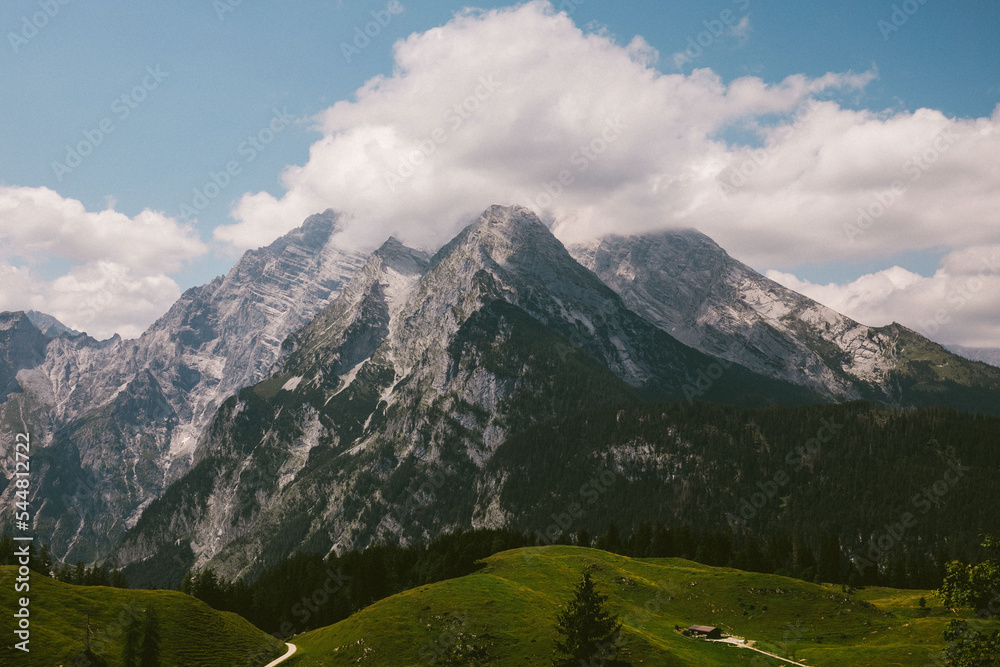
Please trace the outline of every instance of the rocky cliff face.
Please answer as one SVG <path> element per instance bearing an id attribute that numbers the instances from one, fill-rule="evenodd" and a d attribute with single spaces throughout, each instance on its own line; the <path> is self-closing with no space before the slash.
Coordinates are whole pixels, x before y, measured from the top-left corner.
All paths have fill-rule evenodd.
<path id="1" fill-rule="evenodd" d="M 805 386 L 833 400 L 865 399 L 900 405 L 926 405 L 941 402 L 958 408 L 997 411 L 998 375 L 979 364 L 972 364 L 900 325 L 868 327 L 780 285 L 734 259 L 710 239 L 693 229 L 631 237 L 612 236 L 570 248 L 572 254 L 620 295 L 630 308 L 692 347 L 742 365 L 767 376 Z M 985 392 L 979 401 L 967 391 L 973 387 Z M 952 398 L 943 396 L 946 387 Z"/>
<path id="2" fill-rule="evenodd" d="M 494 491 L 511 488 L 516 467 L 491 465 L 504 443 L 541 425 L 612 405 L 651 399 L 679 402 L 684 411 L 697 399 L 753 405 L 867 398 L 892 405 L 942 404 L 994 413 L 1000 410 L 1000 369 L 964 360 L 901 326 L 866 327 L 762 277 L 695 231 L 603 240 L 567 251 L 532 213 L 519 207 L 492 207 L 432 257 L 390 239 L 368 258 L 338 248 L 336 214 L 320 214 L 268 247 L 246 253 L 228 275 L 189 291 L 139 339 L 99 341 L 22 314 L 0 314 L 0 382 L 8 392 L 0 404 L 0 438 L 31 430 L 37 535 L 61 558 L 89 561 L 108 558 L 137 572 L 166 572 L 177 581 L 191 565 L 212 565 L 225 577 L 248 576 L 298 550 L 343 550 L 381 539 L 404 542 L 426 540 L 455 527 L 501 525 L 515 515 Z M 0 484 L 4 512 L 13 506 L 9 471 Z M 649 451 L 621 451 L 644 467 Z M 547 466 L 563 464 L 543 453 Z"/>
<path id="3" fill-rule="evenodd" d="M 16 380 L 16 375 L 20 370 L 38 365 L 44 359 L 45 349 L 49 342 L 49 338 L 33 324 L 24 312 L 0 312 L 0 401 L 4 400 L 11 392 L 19 389 Z"/>
<path id="4" fill-rule="evenodd" d="M 492 207 L 430 259 L 391 240 L 374 254 L 335 301 L 286 343 L 285 354 L 273 377 L 225 402 L 197 450 L 204 455 L 189 473 L 147 510 L 120 550 L 121 564 L 166 558 L 162 544 L 189 544 L 188 564 L 211 565 L 226 577 L 247 576 L 299 549 L 328 551 L 363 546 L 376 539 L 420 541 L 452 527 L 502 524 L 505 508 L 476 501 L 481 471 L 506 438 L 552 416 L 575 413 L 589 405 L 651 397 L 679 399 L 700 370 L 719 362 L 682 344 L 626 308 L 620 298 L 577 262 L 534 215 L 522 208 Z M 767 396 L 798 391 L 732 365 L 725 391 Z M 711 395 L 726 398 L 721 383 Z"/>
<path id="5" fill-rule="evenodd" d="M 50 541 L 57 557 L 88 560 L 102 556 L 138 518 L 142 510 L 191 465 L 199 438 L 222 401 L 239 389 L 265 378 L 279 354 L 283 339 L 309 321 L 343 286 L 365 258 L 361 254 L 340 250 L 336 242 L 337 216 L 331 212 L 310 217 L 304 225 L 266 247 L 246 253 L 227 276 L 188 291 L 137 340 L 124 341 L 117 337 L 102 342 L 48 325 L 58 336 L 49 340 L 20 333 L 21 348 L 9 344 L 2 348 L 18 360 L 17 390 L 0 407 L 0 427 L 6 432 L 27 427 L 44 451 L 35 474 L 39 496 L 37 526 L 41 540 Z"/>

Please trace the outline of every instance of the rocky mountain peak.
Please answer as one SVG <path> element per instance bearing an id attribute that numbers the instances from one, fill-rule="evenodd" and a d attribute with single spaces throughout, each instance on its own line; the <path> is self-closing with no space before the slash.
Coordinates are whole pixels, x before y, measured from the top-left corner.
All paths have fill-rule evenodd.
<path id="1" fill-rule="evenodd" d="M 330 208 L 325 211 L 308 217 L 300 227 L 290 232 L 282 238 L 290 241 L 295 240 L 306 246 L 318 248 L 326 244 L 329 238 L 343 229 L 342 215 Z"/>
<path id="2" fill-rule="evenodd" d="M 544 240 L 549 243 L 558 242 L 549 230 L 533 211 L 521 206 L 515 206 L 491 205 L 472 225 L 475 234 L 482 242 L 488 238 L 496 238 L 513 244 L 529 240 Z"/>
<path id="3" fill-rule="evenodd" d="M 513 257 L 541 253 L 566 253 L 565 248 L 533 212 L 521 206 L 492 205 L 450 242 L 440 249 L 430 261 L 434 267 L 447 257 L 458 255 L 478 265 L 505 264 Z"/>
<path id="4" fill-rule="evenodd" d="M 25 313 L 28 319 L 45 335 L 52 338 L 64 333 L 72 337 L 82 335 L 82 333 L 68 327 L 54 317 L 47 314 L 32 310 Z"/>
<path id="5" fill-rule="evenodd" d="M 380 259 L 384 266 L 405 274 L 420 273 L 426 270 L 430 255 L 423 251 L 408 247 L 391 235 L 373 254 Z"/>
<path id="6" fill-rule="evenodd" d="M 0 401 L 4 400 L 6 396 L 19 388 L 16 378 L 18 371 L 39 364 L 44 357 L 46 347 L 49 341 L 48 337 L 33 324 L 27 314 L 21 311 L 0 313 Z"/>
<path id="7" fill-rule="evenodd" d="M 30 319 L 24 311 L 5 311 L 0 314 L 0 331 L 5 331 L 16 328 L 22 327 L 28 325 L 33 326 Z"/>

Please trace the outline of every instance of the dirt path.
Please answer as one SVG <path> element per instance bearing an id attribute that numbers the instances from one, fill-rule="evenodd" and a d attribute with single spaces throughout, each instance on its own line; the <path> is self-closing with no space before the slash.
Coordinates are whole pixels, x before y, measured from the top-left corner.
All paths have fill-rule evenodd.
<path id="1" fill-rule="evenodd" d="M 267 664 L 265 667 L 275 667 L 289 658 L 296 652 L 297 648 L 294 644 L 288 643 L 286 641 L 286 646 L 288 647 L 288 651 L 283 655 L 275 660 Z"/>
<path id="2" fill-rule="evenodd" d="M 723 643 L 732 645 L 736 647 L 751 650 L 791 665 L 797 665 L 800 667 L 804 667 L 806 663 L 796 662 L 763 650 L 750 646 L 745 639 L 737 637 L 725 637 L 727 638 L 716 640 L 705 640 L 717 643 Z"/>

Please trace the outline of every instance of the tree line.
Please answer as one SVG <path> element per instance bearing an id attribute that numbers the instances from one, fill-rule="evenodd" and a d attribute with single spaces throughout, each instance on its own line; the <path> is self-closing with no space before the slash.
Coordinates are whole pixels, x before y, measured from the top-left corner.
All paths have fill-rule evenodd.
<path id="1" fill-rule="evenodd" d="M 379 600 L 412 588 L 473 573 L 483 566 L 479 561 L 503 550 L 549 544 L 537 534 L 507 530 L 480 529 L 446 534 L 425 545 L 402 546 L 381 544 L 339 555 L 297 554 L 264 572 L 255 581 L 225 581 L 210 568 L 190 570 L 179 589 L 218 609 L 240 614 L 265 631 L 283 637 L 332 624 Z M 943 552 L 938 560 L 909 562 L 890 559 L 878 567 L 866 568 L 863 574 L 845 558 L 836 535 L 826 535 L 819 550 L 812 549 L 802 533 L 774 533 L 763 538 L 751 534 L 738 540 L 728 531 L 699 531 L 686 524 L 674 527 L 642 522 L 626 534 L 612 521 L 603 532 L 592 538 L 586 529 L 575 534 L 563 533 L 552 543 L 595 548 L 635 558 L 678 557 L 710 565 L 792 577 L 812 582 L 838 583 L 855 588 L 872 585 L 905 588 L 938 588 L 948 560 Z"/>

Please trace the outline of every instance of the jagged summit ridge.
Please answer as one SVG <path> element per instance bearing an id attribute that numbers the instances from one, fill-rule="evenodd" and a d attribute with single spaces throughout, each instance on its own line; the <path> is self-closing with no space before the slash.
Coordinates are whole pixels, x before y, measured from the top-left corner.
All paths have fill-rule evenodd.
<path id="1" fill-rule="evenodd" d="M 445 526 L 492 520 L 501 509 L 478 505 L 475 481 L 499 447 L 514 433 L 553 416 L 608 401 L 683 397 L 683 385 L 717 360 L 685 346 L 628 309 L 619 296 L 575 260 L 533 213 L 520 207 L 491 207 L 427 261 L 426 256 L 391 239 L 373 253 L 340 294 L 308 325 L 288 339 L 284 357 L 274 376 L 226 402 L 215 416 L 203 448 L 213 474 L 198 476 L 198 497 L 159 507 L 156 517 L 144 515 L 120 552 L 125 562 L 154 558 L 156 545 L 186 538 L 175 527 L 194 526 L 193 562 L 237 577 L 255 571 L 254 555 L 278 533 L 283 547 L 330 551 L 365 545 L 388 531 L 405 540 Z M 428 517 L 410 527 L 392 509 L 409 486 L 445 469 L 463 471 L 450 482 L 467 494 L 454 519 Z M 727 383 L 714 391 L 773 396 L 775 391 L 796 392 L 732 365 Z M 253 475 L 253 488 L 232 490 L 232 480 Z M 205 510 L 192 515 L 187 508 L 203 499 Z M 302 516 L 291 525 L 281 517 Z"/>
<path id="2" fill-rule="evenodd" d="M 432 257 L 391 237 L 368 256 L 343 249 L 337 241 L 343 220 L 334 212 L 319 213 L 269 246 L 247 252 L 227 275 L 189 291 L 137 341 L 95 341 L 85 336 L 47 338 L 28 320 L 19 331 L 40 350 L 40 360 L 13 371 L 17 381 L 0 411 L 6 426 L 28 417 L 52 454 L 36 471 L 40 496 L 49 501 L 40 514 L 57 555 L 88 560 L 114 551 L 123 563 L 154 557 L 164 545 L 190 544 L 195 564 L 210 563 L 228 576 L 250 573 L 271 544 L 322 552 L 366 544 L 388 529 L 407 541 L 462 526 L 502 524 L 505 510 L 477 485 L 495 453 L 513 435 L 540 422 L 609 401 L 676 400 L 710 368 L 725 368 L 725 381 L 714 382 L 701 398 L 737 402 L 803 402 L 863 397 L 900 405 L 935 399 L 946 372 L 965 383 L 955 400 L 976 408 L 980 387 L 999 387 L 981 364 L 966 366 L 904 327 L 868 328 L 762 277 L 730 256 L 709 238 L 693 230 L 632 237 L 611 237 L 568 251 L 532 211 L 519 206 L 491 206 Z M 444 473 L 467 500 L 408 524 L 393 509 L 425 476 Z M 98 479 L 78 501 L 60 485 Z M 0 317 L 0 332 L 16 329 L 17 315 Z"/>
<path id="3" fill-rule="evenodd" d="M 364 254 L 342 249 L 336 239 L 342 224 L 339 214 L 329 211 L 308 218 L 302 225 L 265 247 L 246 252 L 226 276 L 189 290 L 138 339 L 125 341 L 117 337 L 100 343 L 85 336 L 60 336 L 50 340 L 43 355 L 19 371 L 17 386 L 25 391 L 12 395 L 0 407 L 4 425 L 23 414 L 30 415 L 41 445 L 65 453 L 61 463 L 34 471 L 39 488 L 55 497 L 40 510 L 39 524 L 53 527 L 39 537 L 51 543 L 56 556 L 87 560 L 101 556 L 138 517 L 142 510 L 190 466 L 205 428 L 223 400 L 241 388 L 267 378 L 286 337 L 310 321 L 338 292 L 364 261 Z M 54 489 L 61 478 L 66 489 L 79 480 L 89 492 L 77 500 Z M 136 421 L 123 434 L 117 427 L 132 411 Z M 121 470 L 131 470 L 132 480 L 122 485 Z M 153 412 L 141 412 L 138 408 L 156 404 Z"/>
<path id="4" fill-rule="evenodd" d="M 996 381 L 973 368 L 952 372 L 946 369 L 963 366 L 963 360 L 948 354 L 939 346 L 900 325 L 871 328 L 768 279 L 732 257 L 710 239 L 694 230 L 662 232 L 631 237 L 612 235 L 570 248 L 573 255 L 620 295 L 631 308 L 683 342 L 702 351 L 745 366 L 757 372 L 816 390 L 833 400 L 866 399 L 893 404 L 933 404 L 932 383 L 982 382 L 991 387 Z M 928 367 L 930 358 L 940 361 Z"/>

